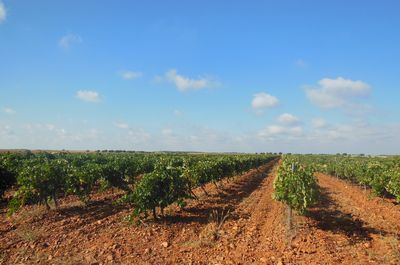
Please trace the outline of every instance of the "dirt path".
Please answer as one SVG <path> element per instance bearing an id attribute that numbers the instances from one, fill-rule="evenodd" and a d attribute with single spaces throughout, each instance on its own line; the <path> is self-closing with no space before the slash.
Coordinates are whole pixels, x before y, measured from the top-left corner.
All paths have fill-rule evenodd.
<path id="1" fill-rule="evenodd" d="M 231 252 L 233 259 L 233 264 L 275 264 L 281 260 L 282 254 L 286 248 L 286 234 L 284 222 L 284 213 L 285 209 L 282 204 L 277 202 L 272 199 L 273 183 L 276 167 L 265 176 L 260 184 L 260 188 L 256 190 L 237 207 L 235 213 L 240 219 L 228 222 L 224 228 L 232 235 L 227 241 L 233 246 Z"/>

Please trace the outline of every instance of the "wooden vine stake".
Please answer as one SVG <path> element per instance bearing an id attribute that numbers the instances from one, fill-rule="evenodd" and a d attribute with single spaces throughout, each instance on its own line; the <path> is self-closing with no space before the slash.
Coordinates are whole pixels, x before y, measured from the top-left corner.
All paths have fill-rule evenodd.
<path id="1" fill-rule="evenodd" d="M 292 222 L 293 214 L 292 208 L 288 203 L 287 206 L 287 227 L 289 235 L 293 234 L 292 233 L 292 226 L 293 226 Z M 293 174 L 296 170 L 296 164 L 294 163 L 292 163 L 292 167 L 291 167 Z"/>

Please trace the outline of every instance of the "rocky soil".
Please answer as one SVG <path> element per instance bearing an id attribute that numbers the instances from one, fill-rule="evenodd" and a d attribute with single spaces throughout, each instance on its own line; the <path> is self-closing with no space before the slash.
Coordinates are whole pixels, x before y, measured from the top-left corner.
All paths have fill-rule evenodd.
<path id="1" fill-rule="evenodd" d="M 200 199 L 189 201 L 184 210 L 174 206 L 166 209 L 166 217 L 154 222 L 151 218 L 137 224 L 131 224 L 125 219 L 133 210 L 124 204 L 118 206 L 113 203 L 121 195 L 123 191 L 113 190 L 93 195 L 93 202 L 87 206 L 82 205 L 77 198 L 69 197 L 63 200 L 60 209 L 47 212 L 42 206 L 28 206 L 10 218 L 5 216 L 6 205 L 1 205 L 0 228 L 0 264 L 266 264 L 400 264 L 400 206 L 389 199 L 371 197 L 370 192 L 329 176 L 316 174 L 322 189 L 320 203 L 305 216 L 294 216 L 294 226 L 288 230 L 285 206 L 272 199 L 273 182 L 278 162 L 274 161 L 266 165 L 237 177 L 229 182 L 225 181 L 218 184 L 218 188 L 211 184 L 206 187 L 208 196 L 201 190 L 194 191 Z"/>

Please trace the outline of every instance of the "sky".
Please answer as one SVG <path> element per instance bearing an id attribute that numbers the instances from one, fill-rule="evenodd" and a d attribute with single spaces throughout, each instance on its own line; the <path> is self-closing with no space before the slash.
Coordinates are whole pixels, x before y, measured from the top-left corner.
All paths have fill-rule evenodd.
<path id="1" fill-rule="evenodd" d="M 0 0 L 0 149 L 64 149 L 81 150 L 114 149 L 156 151 L 161 150 L 232 152 L 353 153 L 378 154 L 400 154 L 400 2 L 396 0 L 310 1 L 281 0 L 269 1 L 164 1 L 24 0 Z"/>

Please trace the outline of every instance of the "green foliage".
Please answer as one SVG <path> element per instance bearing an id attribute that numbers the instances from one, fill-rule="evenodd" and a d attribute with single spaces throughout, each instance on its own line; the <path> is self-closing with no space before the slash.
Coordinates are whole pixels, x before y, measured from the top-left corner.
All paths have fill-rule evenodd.
<path id="1" fill-rule="evenodd" d="M 0 193 L 12 186 L 16 186 L 17 190 L 9 204 L 9 214 L 13 213 L 25 204 L 42 203 L 48 205 L 48 200 L 54 200 L 56 207 L 58 198 L 68 195 L 77 195 L 84 203 L 88 203 L 93 192 L 106 190 L 112 186 L 127 191 L 121 200 L 135 204 L 138 214 L 157 207 L 163 208 L 173 203 L 184 204 L 184 199 L 193 197 L 192 189 L 210 182 L 216 182 L 224 178 L 238 174 L 272 160 L 277 156 L 269 155 L 248 155 L 240 154 L 234 155 L 212 154 L 158 153 L 130 153 L 124 152 L 70 153 L 66 152 L 56 153 L 41 153 L 24 152 L 9 154 L 0 154 Z"/>
<path id="2" fill-rule="evenodd" d="M 173 161 L 162 160 L 157 163 L 153 172 L 145 174 L 142 179 L 138 184 L 132 194 L 127 196 L 127 201 L 132 202 L 135 208 L 134 213 L 137 216 L 144 212 L 146 216 L 148 210 L 153 210 L 154 219 L 156 217 L 156 207 L 160 207 L 162 211 L 166 207 L 171 204 L 176 203 L 181 206 L 184 206 L 184 199 L 191 198 L 190 185 L 189 179 L 182 177 L 182 168 L 173 165 Z"/>
<path id="3" fill-rule="evenodd" d="M 130 202 L 135 206 L 134 215 L 138 216 L 144 212 L 146 217 L 148 210 L 152 210 L 156 219 L 156 208 L 159 207 L 162 213 L 164 208 L 171 204 L 176 203 L 182 207 L 184 204 L 184 200 L 188 198 L 193 198 L 192 188 L 201 187 L 210 182 L 216 182 L 225 177 L 230 177 L 235 173 L 242 173 L 242 171 L 258 166 L 269 161 L 275 157 L 269 156 L 258 157 L 250 156 L 246 157 L 222 156 L 217 158 L 208 156 L 206 157 L 201 157 L 181 159 L 174 158 L 166 159 L 162 159 L 156 164 L 153 172 L 144 175 L 141 181 L 138 183 L 133 192 L 125 196 L 121 201 L 124 202 Z"/>
<path id="4" fill-rule="evenodd" d="M 90 194 L 94 188 L 97 182 L 101 177 L 103 172 L 101 166 L 97 164 L 92 163 L 88 163 L 78 167 L 72 167 L 69 176 L 66 180 L 67 189 L 67 193 L 77 195 L 86 205 L 90 198 Z"/>
<path id="5" fill-rule="evenodd" d="M 390 180 L 390 178 L 386 173 L 387 168 L 382 164 L 376 161 L 372 161 L 367 163 L 364 177 L 361 182 L 363 182 L 371 187 L 376 196 L 377 195 L 383 195 L 386 191 L 386 187 L 388 183 Z"/>
<path id="6" fill-rule="evenodd" d="M 295 158 L 301 161 L 301 162 L 313 167 L 320 172 L 335 176 L 342 179 L 371 188 L 374 194 L 380 196 L 390 194 L 396 197 L 396 201 L 400 202 L 400 197 L 399 193 L 400 189 L 400 182 L 399 177 L 400 161 L 399 157 L 379 157 L 351 156 L 316 155 L 300 155 Z"/>
<path id="7" fill-rule="evenodd" d="M 316 178 L 315 179 L 313 169 L 304 167 L 297 162 L 288 158 L 284 158 L 282 164 L 279 168 L 274 183 L 274 189 L 273 198 L 284 203 L 301 214 L 304 214 L 307 209 L 308 208 L 315 204 L 318 198 L 319 188 Z"/>
<path id="8" fill-rule="evenodd" d="M 185 176 L 191 181 L 191 186 L 194 187 L 203 186 L 209 182 L 216 179 L 218 173 L 212 162 L 212 161 L 205 160 L 201 160 L 201 161 L 196 162 L 191 165 L 185 165 L 184 172 Z"/>
<path id="9" fill-rule="evenodd" d="M 49 198 L 53 199 L 57 207 L 57 196 L 65 190 L 66 177 L 68 176 L 68 164 L 66 160 L 60 159 L 56 159 L 50 160 L 44 157 L 38 157 L 40 158 L 25 161 L 24 165 L 21 169 L 17 178 L 17 182 L 19 186 L 19 189 L 9 204 L 9 215 L 28 202 L 37 202 L 44 203 L 49 209 L 48 202 Z"/>
<path id="10" fill-rule="evenodd" d="M 390 169 L 386 172 L 387 176 L 390 176 L 389 182 L 388 182 L 386 187 L 388 192 L 395 196 L 397 201 L 400 202 L 400 167 L 396 167 L 398 168 L 392 168 Z"/>
<path id="11" fill-rule="evenodd" d="M 17 177 L 20 166 L 23 161 L 29 159 L 33 153 L 27 152 L 22 153 L 8 153 L 0 155 L 0 198 L 6 190 L 14 186 L 17 182 Z"/>

